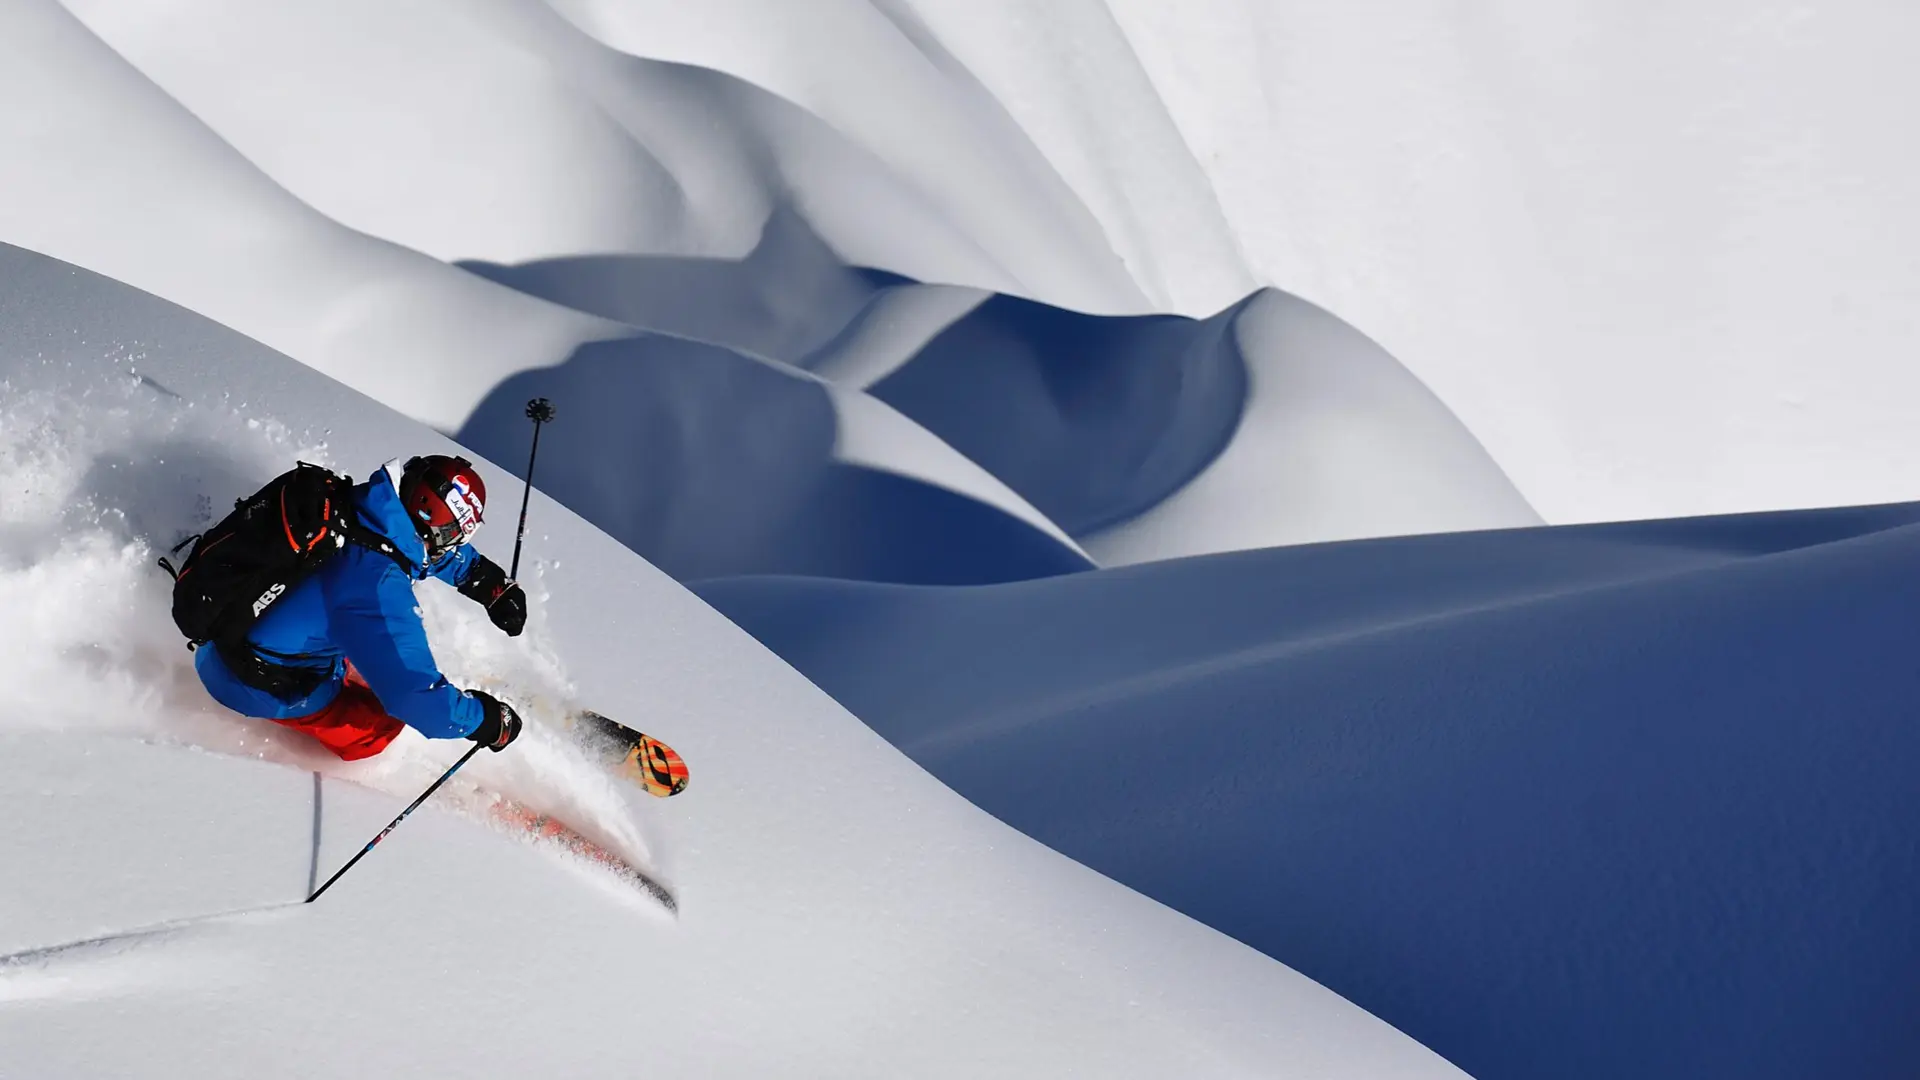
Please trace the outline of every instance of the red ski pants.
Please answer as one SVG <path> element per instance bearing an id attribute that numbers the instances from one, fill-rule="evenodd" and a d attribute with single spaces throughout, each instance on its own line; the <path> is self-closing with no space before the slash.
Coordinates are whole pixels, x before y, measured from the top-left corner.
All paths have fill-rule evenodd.
<path id="1" fill-rule="evenodd" d="M 275 722 L 314 737 L 343 760 L 352 761 L 380 754 L 398 735 L 405 725 L 387 712 L 351 663 L 347 663 L 343 687 L 333 701 L 323 709 L 306 716 L 279 720 Z"/>

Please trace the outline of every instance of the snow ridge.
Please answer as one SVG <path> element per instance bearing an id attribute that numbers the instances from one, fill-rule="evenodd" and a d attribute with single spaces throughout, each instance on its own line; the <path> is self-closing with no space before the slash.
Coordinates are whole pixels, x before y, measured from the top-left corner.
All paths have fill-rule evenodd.
<path id="1" fill-rule="evenodd" d="M 289 451 L 433 452 L 454 444 L 271 350 L 151 296 L 38 255 L 0 245 L 0 483 L 29 497 L 0 500 L 0 591 L 14 612 L 4 654 L 0 782 L 38 792 L 0 839 L 0 863 L 21 869 L 0 892 L 0 955 L 27 956 L 0 972 L 0 1046 L 29 1074 L 259 1075 L 290 1059 L 322 1077 L 389 1070 L 627 1075 L 634 1016 L 673 1032 L 676 1061 L 701 1075 L 959 1076 L 1075 1073 L 1439 1077 L 1460 1075 L 1430 1052 L 1287 968 L 1054 853 L 961 800 L 671 579 L 536 491 L 525 563 L 534 610 L 526 637 L 507 640 L 451 590 L 421 587 L 430 640 L 454 679 L 496 682 L 538 719 L 556 702 L 587 703 L 664 738 L 690 760 L 697 782 L 672 801 L 607 790 L 534 735 L 511 753 L 478 757 L 460 776 L 522 796 L 569 798 L 568 817 L 628 836 L 678 901 L 677 918 L 592 870 L 563 863 L 429 802 L 317 904 L 140 938 L 137 947 L 36 951 L 174 920 L 302 899 L 319 866 L 338 866 L 444 767 L 456 749 L 409 736 L 378 759 L 328 769 L 317 846 L 311 750 L 193 695 L 187 654 L 165 620 L 165 580 L 150 560 L 208 502 L 279 471 Z M 472 1040 L 470 1002 L 514 999 L 512 1037 Z M 498 559 L 511 536 L 484 530 L 477 542 Z M 385 1022 L 344 1041 L 337 1034 L 370 1014 Z"/>

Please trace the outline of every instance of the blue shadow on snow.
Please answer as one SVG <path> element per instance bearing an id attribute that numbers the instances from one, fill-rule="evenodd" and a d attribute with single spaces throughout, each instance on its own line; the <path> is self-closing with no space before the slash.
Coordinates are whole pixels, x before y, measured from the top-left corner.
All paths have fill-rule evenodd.
<path id="1" fill-rule="evenodd" d="M 660 335 L 641 335 L 582 346 L 562 365 L 515 374 L 493 389 L 457 433 L 458 441 L 500 463 L 525 461 L 531 432 L 523 408 L 531 397 L 551 397 L 561 414 L 541 435 L 538 487 L 681 581 L 747 573 L 801 574 L 914 583 L 971 584 L 1087 570 L 1086 559 L 1036 528 L 989 505 L 916 480 L 839 461 L 834 456 L 837 419 L 826 391 L 817 381 L 719 346 Z"/>
<path id="2" fill-rule="evenodd" d="M 960 793 L 1041 841 L 1291 965 L 1407 1032 L 1478 1078 L 1920 1076 L 1920 839 L 1920 505 L 1363 541 L 1229 554 L 977 588 L 920 588 L 786 578 L 709 581 L 697 591 Z"/>

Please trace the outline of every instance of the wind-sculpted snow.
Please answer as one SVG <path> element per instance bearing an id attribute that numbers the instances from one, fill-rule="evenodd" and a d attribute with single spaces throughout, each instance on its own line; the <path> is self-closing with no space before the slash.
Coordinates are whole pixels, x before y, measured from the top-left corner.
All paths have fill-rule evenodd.
<path id="1" fill-rule="evenodd" d="M 1207 178 L 1104 0 L 956 3 L 939 0 L 851 0 L 802 6 L 779 0 L 715 0 L 694 10 L 669 0 L 551 0 L 554 7 L 598 40 L 635 55 L 682 62 L 728 72 L 802 106 L 913 183 L 1022 281 L 1021 296 L 1112 315 L 1164 309 L 1193 314 L 1217 310 L 1257 286 Z"/>
<path id="2" fill-rule="evenodd" d="M 1088 549 L 1108 564 L 1325 538 L 1536 524 L 1538 519 L 1470 434 L 1395 360 L 1333 315 L 1268 290 L 1210 319 L 1096 316 L 948 287 L 893 281 L 867 286 L 864 302 L 834 339 L 803 351 L 792 338 L 776 351 L 805 354 L 786 365 L 680 337 L 649 333 L 583 346 L 563 365 L 524 372 L 500 383 L 459 430 L 460 441 L 501 461 L 518 457 L 525 442 L 523 402 L 542 395 L 580 411 L 545 435 L 550 493 L 683 581 L 740 574 L 790 573 L 909 583 L 979 583 L 1029 578 L 1091 567 Z M 535 284 L 563 294 L 569 282 L 532 268 Z M 754 334 L 749 318 L 731 336 Z"/>
<path id="3" fill-rule="evenodd" d="M 605 254 L 548 258 L 514 266 L 467 260 L 460 265 L 481 276 L 537 297 L 631 325 L 726 346 L 764 357 L 795 364 L 830 342 L 884 289 L 906 282 L 897 275 L 846 266 L 790 206 L 779 206 L 770 213 L 752 250 L 741 259 Z"/>
<path id="4" fill-rule="evenodd" d="M 278 348 L 414 417 L 448 431 L 459 427 L 503 378 L 564 361 L 591 342 L 632 332 L 620 324 L 505 288 L 413 252 L 343 229 L 290 196 L 174 101 L 170 101 L 51 0 L 34 0 L 0 12 L 0 88 L 13 85 L 22 101 L 42 86 L 58 89 L 46 114 L 0 109 L 0 182 L 13 197 L 0 201 L 0 240 L 16 240 L 153 290 Z M 946 526 L 979 515 L 978 535 L 1003 529 L 996 515 L 1010 514 L 1023 525 L 1004 527 L 1023 550 L 1017 571 L 979 571 L 1000 561 L 993 552 L 933 580 L 978 580 L 1089 565 L 1069 540 L 991 477 L 923 433 L 906 432 L 910 445 L 880 466 L 891 475 L 869 484 L 862 472 L 846 478 L 827 509 L 856 515 L 826 519 L 817 528 L 890 554 L 899 532 L 860 539 L 858 523 L 912 517 L 886 510 L 896 488 Z M 775 223 L 772 257 L 781 271 L 809 266 L 837 281 L 854 272 L 820 265 L 809 233 Z M 755 311 L 753 298 L 724 292 L 710 297 L 703 328 Z M 709 72 L 660 72 L 750 97 L 766 95 Z M 828 569 L 819 558 L 725 566 L 727 570 Z M 798 349 L 833 331 L 829 326 L 807 337 L 806 320 L 787 319 L 766 333 L 803 335 Z M 714 349 L 717 379 L 750 360 Z M 745 226 L 756 223 L 746 203 L 725 209 Z M 874 576 L 914 576 L 887 564 Z M 666 408 L 664 401 L 628 403 L 629 409 Z M 139 171 L 121 166 L 123 154 L 142 161 Z M 577 394 L 583 399 L 613 392 L 593 387 Z M 751 493 L 777 502 L 780 492 Z M 789 422 L 805 424 L 804 406 Z"/>
<path id="5" fill-rule="evenodd" d="M 1920 698 L 1920 505 L 1413 538 L 1245 552 L 974 589 L 901 588 L 792 578 L 705 582 L 700 593 L 955 789 L 1021 830 L 1327 983 L 1485 1080 L 1542 1077 L 1905 1076 L 1920 1059 L 1906 991 L 1920 975 L 1920 936 L 1906 901 L 1920 885 L 1914 701 Z"/>
<path id="6" fill-rule="evenodd" d="M 1138 515 L 1080 539 L 1105 566 L 1280 544 L 1539 524 L 1539 518 L 1474 436 L 1406 367 L 1350 325 L 1312 304 L 1276 290 L 1264 290 L 1235 309 L 1225 346 L 1246 366 L 1246 402 L 1230 440 L 1194 479 Z"/>
<path id="7" fill-rule="evenodd" d="M 940 174 L 907 172 L 806 109 L 739 78 L 708 68 L 636 58 L 606 47 L 562 18 L 543 0 L 423 0 L 401 8 L 376 0 L 260 5 L 223 0 L 193 0 L 161 17 L 124 5 L 77 0 L 70 5 L 94 32 L 272 179 L 318 211 L 353 228 L 440 258 L 513 264 L 587 255 L 742 259 L 777 209 L 799 215 L 846 261 L 921 278 L 1006 290 L 1045 285 L 1078 300 L 1139 306 L 1129 278 L 1074 206 L 1020 191 L 1021 181 L 947 153 Z M 237 47 L 212 49 L 190 28 L 214 28 Z"/>
<path id="8" fill-rule="evenodd" d="M 1348 324 L 1296 298 L 1268 289 L 1204 321 L 1171 316 L 1120 318 L 1086 315 L 1001 296 L 969 310 L 869 387 L 871 392 L 994 473 L 1107 564 L 1314 540 L 1537 524 L 1539 519 L 1469 432 L 1404 367 Z"/>
<path id="9" fill-rule="evenodd" d="M 1045 200 L 1073 206 L 1079 232 L 1096 234 L 1159 311 L 1205 316 L 1265 284 L 1325 306 L 1373 337 L 1435 392 L 1548 521 L 1563 522 L 1908 499 L 1920 492 L 1920 457 L 1903 404 L 1920 395 L 1911 312 L 1919 305 L 1920 155 L 1899 137 L 1920 76 L 1907 57 L 1917 9 L 1897 4 L 1816 3 L 1757 8 L 1741 0 L 1703 0 L 1642 17 L 1567 5 L 1513 5 L 1471 13 L 1414 0 L 1357 5 L 1301 0 L 861 0 L 798 6 L 785 0 L 715 0 L 694 10 L 676 0 L 554 0 L 569 18 L 616 49 L 728 71 L 800 104 L 911 175 L 946 173 L 954 202 L 1008 202 L 1005 214 L 966 205 L 974 235 L 992 234 Z M 1022 296 L 1088 310 L 1131 311 L 1088 303 L 1040 272 Z M 997 175 L 1029 177 L 1016 199 L 977 178 L 983 160 Z"/>
<path id="10" fill-rule="evenodd" d="M 962 583 L 1017 579 L 1089 568 L 1089 560 L 1029 507 L 1023 517 L 997 508 L 1021 503 L 1016 495 L 904 419 L 878 430 L 873 416 L 815 377 L 701 343 L 654 334 L 585 346 L 562 366 L 515 375 L 495 389 L 458 433 L 462 442 L 500 461 L 515 460 L 528 444 L 524 402 L 539 395 L 561 403 L 566 415 L 542 433 L 541 488 L 682 581 L 742 572 L 795 572 L 891 581 Z M 872 432 L 880 445 L 863 455 L 855 436 Z M 953 476 L 952 487 L 925 481 L 921 476 Z M 896 468 L 926 463 L 903 476 Z"/>
<path id="11" fill-rule="evenodd" d="M 419 420 L 447 429 L 457 425 L 490 383 L 529 365 L 557 362 L 581 342 L 618 332 L 619 326 L 481 280 L 416 252 L 346 229 L 299 201 L 101 42 L 54 0 L 22 0 L 0 7 L 0 101 L 19 104 L 0 110 L 0 241 L 54 256 L 163 296 L 282 351 Z"/>
<path id="12" fill-rule="evenodd" d="M 0 238 L 77 261 L 208 313 L 446 431 L 458 426 L 484 387 L 435 395 L 425 375 L 459 371 L 478 384 L 557 361 L 615 328 L 493 289 L 389 245 L 514 268 L 530 288 L 595 298 L 684 259 L 687 279 L 738 281 L 720 262 L 749 259 L 776 213 L 793 212 L 845 264 L 1110 314 L 1214 313 L 1264 284 L 1329 308 L 1379 342 L 1454 414 L 1532 506 L 1555 522 L 1905 498 L 1918 474 L 1901 403 L 1914 397 L 1911 342 L 1914 158 L 1897 138 L 1908 12 L 1872 5 L 1757 16 L 1732 0 L 1662 14 L 1653 33 L 1528 8 L 1469 22 L 1422 4 L 1392 5 L 1397 36 L 1342 7 L 1220 0 L 1171 5 L 1131 0 L 858 0 L 803 8 L 778 0 L 673 0 L 255 4 L 202 0 L 166 8 L 72 0 L 85 28 L 51 0 L 18 0 L 0 31 L 0 79 L 22 108 L 0 115 Z M 729 344 L 810 341 L 826 328 L 805 316 L 797 333 L 759 325 L 788 300 L 747 282 L 739 333 L 713 308 L 650 329 L 699 325 Z M 830 276 L 793 289 L 841 303 Z"/>
<path id="13" fill-rule="evenodd" d="M 1235 311 L 1202 322 L 1169 315 L 1103 319 L 1008 297 L 995 297 L 955 321 L 898 369 L 872 385 L 869 391 L 1007 482 L 1068 533 L 1077 537 L 1137 515 L 1166 498 L 1211 462 L 1238 426 L 1246 391 L 1246 366 L 1228 338 Z"/>
<path id="14" fill-rule="evenodd" d="M 461 749 L 409 735 L 371 762 L 333 763 L 286 731 L 223 713 L 200 693 L 166 615 L 166 581 L 151 561 L 182 530 L 301 453 L 363 472 L 389 455 L 452 449 L 452 443 L 270 350 L 162 300 L 38 255 L 0 246 L 0 628 L 0 786 L 17 796 L 0 862 L 0 1041 L 8 1074 L 255 1077 L 294 1068 L 305 1075 L 630 1075 L 666 1041 L 674 1067 L 701 1076 L 1171 1075 L 1457 1077 L 1432 1053 L 1281 965 L 1050 852 L 956 797 L 675 582 L 537 492 L 522 574 L 533 600 L 528 634 L 508 640 L 451 589 L 419 589 L 436 655 L 459 685 L 485 684 L 527 710 L 531 730 L 505 754 L 481 756 L 316 905 L 282 907 L 354 850 Z M 552 800 L 552 809 L 612 836 L 671 885 L 680 905 L 671 917 L 582 869 L 448 812 L 466 804 L 466 783 Z M 559 710 L 586 702 L 669 740 L 693 764 L 694 786 L 670 802 L 646 798 L 582 765 L 551 728 Z M 502 561 L 513 535 L 498 511 L 476 542 Z M 511 1002 L 506 1021 L 478 1039 L 471 1018 L 488 1003 Z"/>
<path id="15" fill-rule="evenodd" d="M 984 155 L 963 169 L 943 151 L 875 146 L 869 125 L 850 136 L 799 105 L 723 73 L 619 54 L 530 0 L 471 5 L 247 5 L 201 0 L 198 23 L 113 5 L 76 4 L 86 26 L 51 0 L 27 0 L 0 15 L 0 82 L 46 108 L 0 112 L 0 239 L 64 258 L 184 303 L 443 431 L 466 430 L 479 449 L 518 459 L 487 432 L 494 404 L 536 382 L 562 382 L 569 396 L 649 415 L 674 405 L 643 377 L 585 381 L 581 373 L 635 326 L 805 368 L 834 383 L 834 454 L 807 509 L 787 514 L 802 493 L 750 489 L 726 497 L 769 508 L 751 522 L 709 514 L 694 491 L 685 507 L 643 504 L 661 485 L 569 503 L 678 573 L 805 572 L 912 581 L 1002 580 L 1090 565 L 1081 534 L 1106 563 L 1329 537 L 1527 523 L 1532 515 L 1492 463 L 1425 392 L 1418 424 L 1396 409 L 1350 418 L 1336 397 L 1242 393 L 1272 357 L 1246 345 L 1245 307 L 1200 323 L 1157 316 L 1112 322 L 1012 298 L 1038 292 L 1095 311 L 1140 311 L 1133 285 L 994 106 L 949 71 L 916 75 L 929 106 L 967 130 Z M 1290 430 L 1310 430 L 1326 445 L 1234 445 L 1248 407 L 1285 413 Z M 764 440 L 726 410 L 700 407 L 699 449 Z M 937 430 L 917 431 L 858 395 L 882 377 Z M 711 352 L 698 382 L 726 383 L 744 358 Z M 806 429 L 819 394 L 797 393 L 787 429 Z M 750 545 L 790 526 L 799 532 L 770 559 Z M 193 25 L 218 25 L 232 46 L 206 53 Z M 1010 176 L 1034 180 L 1030 199 L 1005 193 Z M 715 534 L 687 541 L 686 522 L 711 522 Z M 467 274 L 421 253 L 468 258 Z M 679 467 L 728 472 L 681 456 Z M 985 178 L 988 161 L 1014 171 Z"/>
<path id="16" fill-rule="evenodd" d="M 15 0 L 0 8 L 0 776 L 41 815 L 3 841 L 0 892 L 0 1071 L 124 1074 L 171 1050 L 182 1074 L 630 1071 L 635 1015 L 684 1033 L 682 1070 L 704 1074 L 1445 1074 L 1431 1056 L 1284 970 L 1068 864 L 957 801 L 644 562 L 710 584 L 708 593 L 953 783 L 1032 833 L 1343 988 L 1486 1076 L 1914 1073 L 1902 1015 L 1917 949 L 1899 909 L 1915 883 L 1907 796 L 1908 508 L 1264 552 L 1118 570 L 1092 569 L 1295 543 L 1633 516 L 1914 498 L 1916 162 L 1903 128 L 1915 15 L 1897 5 L 1695 3 L 1625 20 L 1539 4 L 1465 18 L 1449 7 L 1234 0 L 291 0 Z M 471 809 L 480 783 L 549 804 L 682 889 L 683 920 L 641 927 L 605 894 L 553 888 L 553 862 L 436 813 L 408 828 L 416 856 L 370 865 L 345 907 L 191 933 L 121 931 L 274 895 L 295 874 L 260 852 L 306 810 L 344 827 L 291 844 L 316 862 L 444 766 L 446 749 L 409 736 L 379 761 L 344 767 L 206 702 L 165 619 L 159 551 L 297 455 L 358 472 L 456 431 L 502 482 L 525 460 L 524 399 L 554 397 L 527 564 L 533 631 L 510 642 L 446 589 L 420 603 L 449 674 L 551 715 L 584 699 L 663 734 L 695 759 L 695 796 L 637 809 L 544 727 L 449 788 L 436 809 Z M 476 999 L 521 1001 L 530 1036 L 497 1056 L 448 1018 L 447 985 Z M 5 244 L 47 253 L 188 307 L 214 323 Z M 322 815 L 304 769 L 349 793 Z M 565 1033 L 619 1031 L 622 1055 Z M 636 981 L 659 964 L 700 979 Z"/>

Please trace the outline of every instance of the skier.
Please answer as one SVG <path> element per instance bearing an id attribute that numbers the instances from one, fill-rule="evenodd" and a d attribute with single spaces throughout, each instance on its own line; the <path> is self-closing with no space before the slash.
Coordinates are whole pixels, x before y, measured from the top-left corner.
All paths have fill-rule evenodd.
<path id="1" fill-rule="evenodd" d="M 527 614 L 526 593 L 496 564 L 467 545 L 483 518 L 485 486 L 466 458 L 435 455 L 390 462 L 352 490 L 353 520 L 385 542 L 381 549 L 350 543 L 272 602 L 240 642 L 198 649 L 194 666 L 211 696 L 230 709 L 310 734 L 343 760 L 359 760 L 382 752 L 406 725 L 433 739 L 465 738 L 501 751 L 521 733 L 522 721 L 510 706 L 481 690 L 460 691 L 449 684 L 432 655 L 412 590 L 413 582 L 436 576 L 484 606 L 492 622 L 511 637 L 523 632 Z"/>

